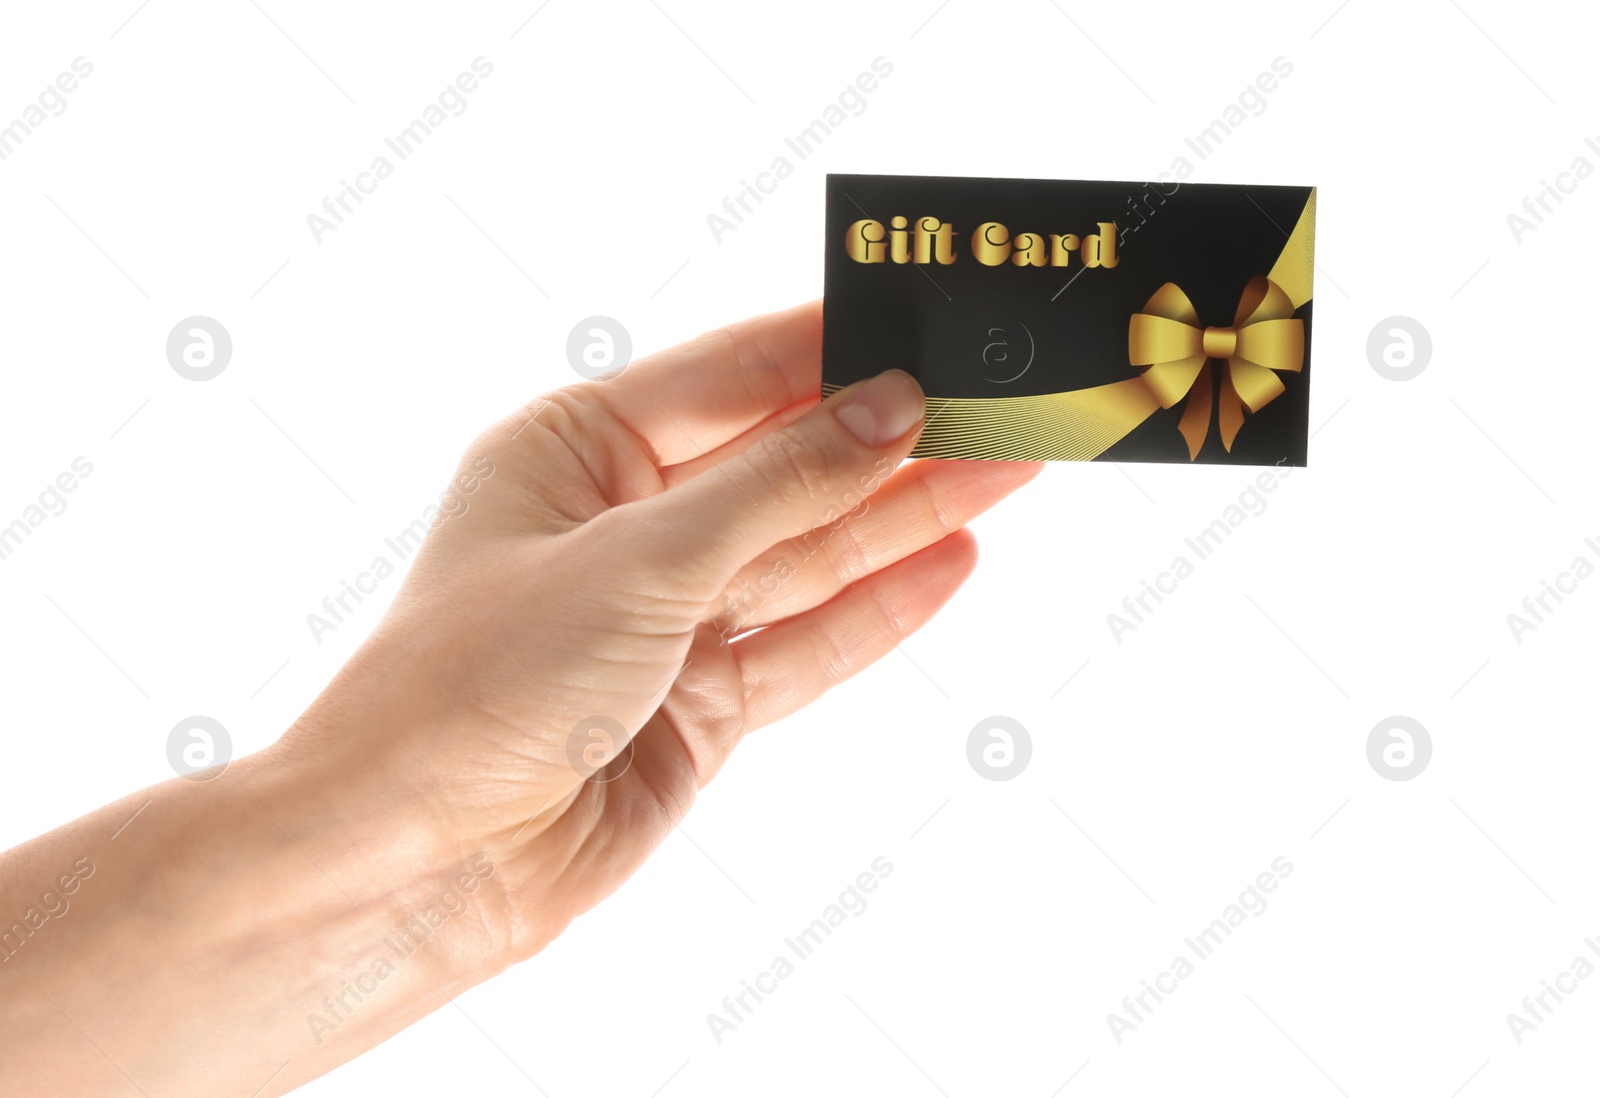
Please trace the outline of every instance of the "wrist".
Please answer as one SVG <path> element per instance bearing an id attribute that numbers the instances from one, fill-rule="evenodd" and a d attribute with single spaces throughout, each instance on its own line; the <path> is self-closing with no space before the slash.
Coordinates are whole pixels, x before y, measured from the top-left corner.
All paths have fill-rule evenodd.
<path id="1" fill-rule="evenodd" d="M 510 934 L 505 919 L 503 856 L 484 835 L 467 831 L 442 806 L 450 794 L 437 777 L 410 772 L 390 762 L 393 751 L 362 753 L 363 736 L 352 733 L 340 737 L 353 751 L 304 750 L 291 736 L 258 756 L 259 764 L 240 790 L 278 834 L 285 857 L 293 851 L 319 880 L 309 880 L 308 889 L 322 892 L 360 920 L 375 962 L 381 958 L 426 972 L 425 984 L 471 986 L 511 963 Z"/>
<path id="2" fill-rule="evenodd" d="M 330 857 L 350 866 L 352 874 L 393 886 L 391 914 L 404 922 L 430 908 L 465 902 L 482 934 L 467 945 L 460 962 L 481 980 L 537 952 L 563 929 L 578 909 L 556 898 L 568 894 L 554 885 L 583 842 L 588 828 L 564 814 L 577 790 L 552 790 L 483 761 L 499 755 L 507 724 L 458 699 L 440 677 L 440 646 L 431 647 L 434 659 L 376 634 L 277 743 L 261 754 L 268 797 L 279 798 L 305 831 L 325 837 Z M 410 621 L 407 628 L 432 632 L 430 621 Z"/>

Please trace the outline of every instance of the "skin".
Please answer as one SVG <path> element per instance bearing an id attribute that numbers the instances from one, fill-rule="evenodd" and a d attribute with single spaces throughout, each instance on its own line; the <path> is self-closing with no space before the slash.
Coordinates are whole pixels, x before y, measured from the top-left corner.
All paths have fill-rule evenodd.
<path id="1" fill-rule="evenodd" d="M 175 779 L 132 795 L 0 856 L 0 1013 L 7 1094 L 279 1095 L 349 1060 L 542 947 L 623 883 L 677 825 L 744 735 L 789 715 L 886 654 L 939 610 L 975 567 L 975 541 L 965 524 L 1037 474 L 1037 463 L 901 462 L 921 429 L 921 390 L 895 371 L 819 403 L 821 302 L 737 324 L 532 403 L 481 434 L 462 460 L 451 499 L 381 624 L 304 714 L 274 745 L 202 781 Z"/>

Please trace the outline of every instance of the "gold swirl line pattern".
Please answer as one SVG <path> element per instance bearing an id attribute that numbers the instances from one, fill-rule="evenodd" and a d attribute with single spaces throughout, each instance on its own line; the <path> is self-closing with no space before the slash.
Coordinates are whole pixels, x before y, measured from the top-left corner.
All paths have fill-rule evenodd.
<path id="1" fill-rule="evenodd" d="M 926 398 L 926 425 L 911 456 L 917 458 L 961 458 L 1003 460 L 1090 460 L 1104 452 L 1161 406 L 1139 377 L 1128 381 L 1071 392 L 1007 398 Z M 822 396 L 828 397 L 843 387 L 825 383 Z"/>

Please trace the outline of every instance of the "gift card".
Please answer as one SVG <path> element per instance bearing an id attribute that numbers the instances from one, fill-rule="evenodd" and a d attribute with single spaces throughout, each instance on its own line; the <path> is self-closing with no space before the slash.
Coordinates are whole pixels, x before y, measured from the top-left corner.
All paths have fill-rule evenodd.
<path id="1" fill-rule="evenodd" d="M 1304 466 L 1307 452 L 1315 200 L 1312 187 L 831 174 L 827 181 L 823 394 L 896 366 L 918 378 L 927 396 L 927 422 L 913 457 L 1184 462 Z"/>

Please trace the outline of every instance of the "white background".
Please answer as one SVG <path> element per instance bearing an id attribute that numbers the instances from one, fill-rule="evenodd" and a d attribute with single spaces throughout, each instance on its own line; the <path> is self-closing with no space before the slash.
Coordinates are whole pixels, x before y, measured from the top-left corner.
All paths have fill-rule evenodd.
<path id="1" fill-rule="evenodd" d="M 1145 624 L 1116 643 L 1105 619 L 1248 486 L 1253 469 L 1064 464 L 978 523 L 980 570 L 942 616 L 877 668 L 747 743 L 646 870 L 536 959 L 417 1026 L 302 1093 L 689 1094 L 1437 1094 L 1571 1093 L 1592 1078 L 1600 979 L 1591 979 L 1518 1045 L 1505 1019 L 1600 934 L 1591 677 L 1600 582 L 1585 584 L 1518 645 L 1505 618 L 1600 534 L 1591 478 L 1597 405 L 1592 268 L 1600 179 L 1588 180 L 1518 244 L 1505 219 L 1599 135 L 1589 26 L 1566 4 L 1095 4 L 1049 0 L 715 5 L 696 0 L 335 7 L 290 0 L 7 6 L 0 32 L 0 120 L 16 115 L 80 55 L 95 71 L 0 167 L 0 525 L 11 521 L 80 454 L 95 471 L 0 569 L 0 846 L 12 845 L 170 773 L 163 744 L 174 721 L 199 712 L 224 722 L 240 754 L 271 742 L 374 626 L 399 577 L 319 645 L 305 619 L 434 499 L 472 435 L 531 396 L 569 382 L 567 331 L 591 313 L 621 319 L 641 353 L 820 293 L 826 171 L 1144 179 L 1188 154 L 1196 180 L 1320 186 L 1310 468 L 1295 473 Z M 895 866 L 870 903 L 719 1045 L 705 1020 L 880 854 Z M 1295 868 L 1255 916 L 1120 1045 L 1105 1021 L 1279 855 Z M 481 55 L 494 73 L 339 229 L 315 242 L 306 217 Z M 717 244 L 705 220 L 880 55 L 894 74 L 736 231 Z M 203 385 L 180 379 L 164 358 L 168 330 L 194 313 L 220 319 L 235 343 L 227 371 Z M 1014 716 L 1032 732 L 1032 763 L 1015 781 L 988 782 L 967 764 L 967 733 L 989 714 Z M 1423 323 L 1435 349 L 1421 377 L 1396 384 L 1368 364 L 1368 332 L 1395 313 Z M 1417 779 L 1388 781 L 1367 762 L 1367 734 L 1392 713 L 1426 725 L 1434 757 Z M 1184 146 L 1280 55 L 1294 73 L 1203 163 Z"/>

